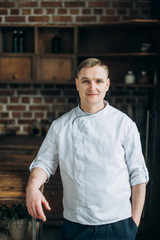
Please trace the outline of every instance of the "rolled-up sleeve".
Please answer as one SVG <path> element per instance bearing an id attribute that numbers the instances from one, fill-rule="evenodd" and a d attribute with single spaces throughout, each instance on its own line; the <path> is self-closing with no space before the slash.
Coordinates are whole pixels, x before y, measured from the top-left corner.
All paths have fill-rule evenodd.
<path id="1" fill-rule="evenodd" d="M 125 156 L 126 163 L 128 168 L 130 180 L 130 185 L 132 186 L 137 185 L 142 183 L 146 183 L 149 181 L 149 177 L 148 172 L 144 159 L 141 146 L 140 135 L 136 126 L 134 122 L 126 135 L 124 142 Z"/>
<path id="2" fill-rule="evenodd" d="M 59 160 L 58 159 L 58 153 L 56 141 L 56 134 L 54 130 L 54 121 L 49 129 L 47 134 L 40 148 L 36 157 L 31 164 L 29 168 L 30 171 L 34 168 L 38 167 L 44 169 L 48 176 L 48 180 L 50 178 L 51 174 L 53 175 L 57 169 Z"/>

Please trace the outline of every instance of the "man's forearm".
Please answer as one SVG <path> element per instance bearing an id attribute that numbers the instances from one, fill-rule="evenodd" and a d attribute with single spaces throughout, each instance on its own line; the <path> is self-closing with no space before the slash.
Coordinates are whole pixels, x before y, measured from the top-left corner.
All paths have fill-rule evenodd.
<path id="1" fill-rule="evenodd" d="M 41 168 L 34 168 L 30 174 L 27 186 L 27 190 L 29 188 L 35 188 L 39 189 L 46 181 L 48 177 L 46 172 Z"/>
<path id="2" fill-rule="evenodd" d="M 49 204 L 40 190 L 41 186 L 45 183 L 48 177 L 46 172 L 41 168 L 34 168 L 31 172 L 29 178 L 26 190 L 26 202 L 28 210 L 28 211 L 32 217 L 38 218 L 44 221 L 46 221 L 46 217 L 43 210 L 42 206 L 43 206 L 48 210 L 50 210 L 50 208 Z"/>
<path id="3" fill-rule="evenodd" d="M 143 209 L 145 200 L 146 190 L 146 185 L 147 184 L 143 183 L 138 185 L 132 186 L 132 189 L 131 199 L 132 205 L 132 217 L 135 222 L 137 226 L 139 225 Z"/>

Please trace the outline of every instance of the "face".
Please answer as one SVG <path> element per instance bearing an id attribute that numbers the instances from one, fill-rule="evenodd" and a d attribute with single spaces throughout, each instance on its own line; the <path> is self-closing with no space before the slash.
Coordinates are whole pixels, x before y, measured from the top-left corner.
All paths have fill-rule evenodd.
<path id="1" fill-rule="evenodd" d="M 86 108 L 90 108 L 94 107 L 97 108 L 97 111 L 103 108 L 104 106 L 104 98 L 109 87 L 110 83 L 108 76 L 105 69 L 103 67 L 99 66 L 96 66 L 92 67 L 88 67 L 82 68 L 76 80 L 76 86 L 79 93 L 80 98 L 81 102 L 81 107 L 84 111 Z"/>

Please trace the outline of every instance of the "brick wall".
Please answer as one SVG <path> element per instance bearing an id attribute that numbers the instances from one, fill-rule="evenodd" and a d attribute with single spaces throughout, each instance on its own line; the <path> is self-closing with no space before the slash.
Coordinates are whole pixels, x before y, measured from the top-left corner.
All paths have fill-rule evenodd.
<path id="1" fill-rule="evenodd" d="M 150 0 L 108 0 L 104 1 L 100 0 L 76 1 L 57 1 L 21 1 L 19 0 L 15 1 L 9 0 L 7 1 L 0 1 L 0 24 L 53 24 L 83 24 L 106 23 L 110 22 L 136 18 L 150 18 Z M 40 122 L 43 125 L 48 126 L 52 120 L 58 117 L 75 106 L 80 101 L 74 85 L 35 84 L 0 84 L 0 132 L 1 134 L 6 132 L 6 128 L 15 126 L 18 134 L 28 134 L 30 126 L 34 123 L 35 120 Z M 147 104 L 147 90 L 130 88 L 130 89 L 112 87 L 108 97 L 110 103 L 128 114 L 139 122 L 139 127 L 145 116 L 143 116 L 140 122 L 136 115 L 144 115 L 144 108 Z"/>
<path id="2" fill-rule="evenodd" d="M 85 0 L 87 1 L 81 0 L 77 1 L 69 0 L 71 1 L 66 0 L 48 1 L 41 0 L 37 1 L 24 1 L 20 0 L 14 1 L 12 0 L 4 1 L 0 0 L 0 22 L 7 24 L 13 23 L 28 24 L 46 23 L 51 24 L 68 24 L 95 23 L 104 23 L 114 21 L 120 21 L 125 19 L 142 18 L 150 18 L 150 0 Z"/>
<path id="3" fill-rule="evenodd" d="M 74 85 L 66 85 L 44 84 L 0 84 L 0 132 L 5 134 L 8 127 L 15 127 L 18 134 L 30 134 L 30 127 L 34 124 L 35 120 L 40 123 L 41 126 L 49 126 L 51 121 L 55 119 L 71 109 L 76 106 L 79 102 L 79 98 L 76 90 Z M 110 104 L 116 107 L 126 113 L 130 115 L 130 117 L 134 119 L 140 127 L 141 123 L 144 124 L 146 108 L 147 104 L 147 91 L 141 88 L 139 89 L 119 87 L 111 87 L 110 91 L 106 97 Z M 138 117 L 141 115 L 141 118 Z"/>

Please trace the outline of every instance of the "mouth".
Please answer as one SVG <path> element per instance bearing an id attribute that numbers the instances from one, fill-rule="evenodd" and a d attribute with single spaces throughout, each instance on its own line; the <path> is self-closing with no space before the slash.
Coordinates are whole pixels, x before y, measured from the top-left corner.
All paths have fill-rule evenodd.
<path id="1" fill-rule="evenodd" d="M 85 95 L 89 96 L 97 96 L 99 94 L 91 93 L 89 93 Z"/>

